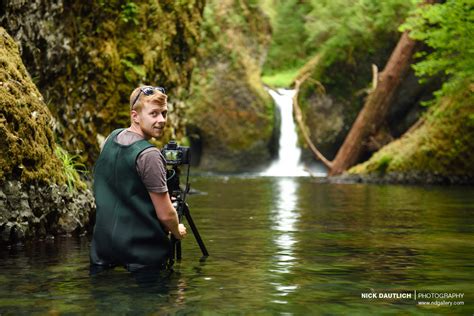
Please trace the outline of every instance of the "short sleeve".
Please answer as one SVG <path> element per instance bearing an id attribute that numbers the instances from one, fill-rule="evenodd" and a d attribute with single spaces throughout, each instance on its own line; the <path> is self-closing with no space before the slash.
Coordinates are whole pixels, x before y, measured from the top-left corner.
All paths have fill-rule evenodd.
<path id="1" fill-rule="evenodd" d="M 149 192 L 163 193 L 168 191 L 166 180 L 166 169 L 165 162 L 164 158 L 159 150 L 155 147 L 151 147 L 146 149 L 138 155 L 136 163 L 137 171 L 145 186 Z"/>

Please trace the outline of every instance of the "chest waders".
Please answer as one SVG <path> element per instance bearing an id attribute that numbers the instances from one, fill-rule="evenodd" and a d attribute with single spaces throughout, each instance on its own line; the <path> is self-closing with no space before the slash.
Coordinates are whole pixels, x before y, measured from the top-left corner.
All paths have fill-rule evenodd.
<path id="1" fill-rule="evenodd" d="M 136 159 L 143 150 L 154 146 L 144 139 L 129 145 L 118 144 L 114 140 L 123 129 L 113 131 L 106 142 L 94 169 L 94 193 L 97 209 L 90 256 L 92 264 L 107 266 L 126 265 L 164 266 L 169 258 L 171 246 L 167 233 L 158 220 L 155 210 L 148 192 L 136 171 Z"/>

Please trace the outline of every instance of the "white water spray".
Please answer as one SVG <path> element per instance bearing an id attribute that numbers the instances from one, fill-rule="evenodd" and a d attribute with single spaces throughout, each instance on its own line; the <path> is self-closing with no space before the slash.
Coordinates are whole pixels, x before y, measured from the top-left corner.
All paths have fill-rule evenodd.
<path id="1" fill-rule="evenodd" d="M 278 92 L 271 90 L 269 92 L 281 114 L 281 120 L 279 146 L 278 160 L 272 163 L 272 164 L 267 170 L 262 173 L 263 176 L 273 176 L 277 177 L 294 176 L 309 176 L 309 174 L 300 163 L 301 150 L 297 145 L 297 137 L 293 115 L 293 106 L 292 99 L 295 93 L 295 90 L 278 89 Z"/>

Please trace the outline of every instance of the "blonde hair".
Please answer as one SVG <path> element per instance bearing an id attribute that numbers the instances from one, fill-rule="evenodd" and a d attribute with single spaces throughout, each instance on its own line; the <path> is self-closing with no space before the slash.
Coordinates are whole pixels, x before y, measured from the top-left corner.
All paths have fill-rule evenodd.
<path id="1" fill-rule="evenodd" d="M 150 87 L 148 86 L 140 86 L 133 90 L 130 96 L 130 110 L 136 110 L 137 112 L 141 111 L 145 101 L 157 104 L 158 106 L 163 107 L 167 105 L 167 95 L 156 89 L 154 89 L 154 93 L 150 95 L 146 95 L 140 90 L 145 87 Z M 133 103 L 138 95 L 138 94 L 140 94 L 139 98 L 136 101 L 134 105 Z"/>

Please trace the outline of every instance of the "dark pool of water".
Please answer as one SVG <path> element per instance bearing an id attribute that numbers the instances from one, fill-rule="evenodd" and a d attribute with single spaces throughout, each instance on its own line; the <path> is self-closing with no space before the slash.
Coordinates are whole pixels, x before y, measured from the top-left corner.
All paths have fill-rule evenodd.
<path id="1" fill-rule="evenodd" d="M 433 187 L 349 184 L 322 184 L 309 178 L 280 178 L 202 177 L 192 179 L 192 187 L 202 192 L 188 197 L 192 215 L 210 253 L 208 260 L 200 261 L 200 250 L 191 234 L 183 243 L 183 260 L 175 266 L 176 273 L 170 275 L 132 274 L 120 268 L 90 276 L 88 262 L 89 238 L 58 238 L 32 245 L 0 250 L 0 315 L 9 314 L 242 314 L 254 315 L 365 314 L 471 314 L 474 309 L 473 239 L 474 223 L 474 187 Z M 443 299 L 460 305 L 419 305 L 420 298 L 369 299 L 361 297 L 363 293 L 403 293 L 463 293 L 463 299 Z"/>

